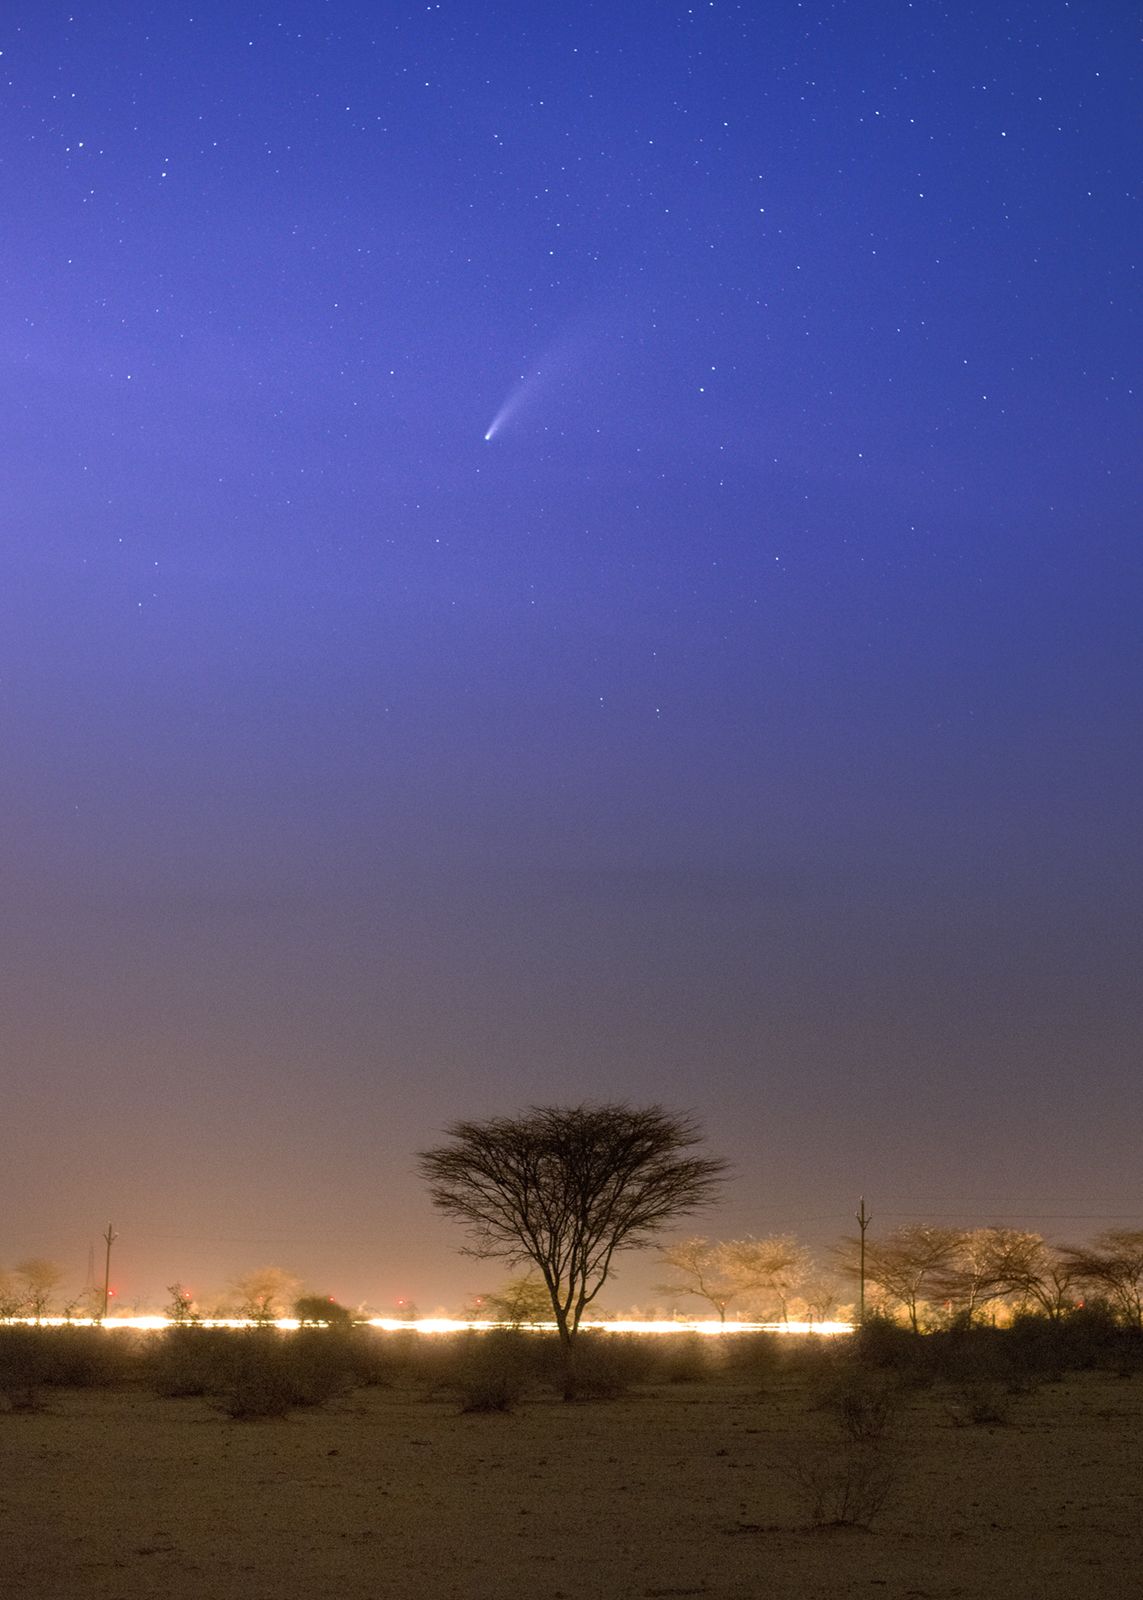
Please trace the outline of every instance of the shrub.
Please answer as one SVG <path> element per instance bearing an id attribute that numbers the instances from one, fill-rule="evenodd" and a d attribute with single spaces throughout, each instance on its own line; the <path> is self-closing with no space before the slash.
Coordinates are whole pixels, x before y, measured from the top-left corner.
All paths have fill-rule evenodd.
<path id="1" fill-rule="evenodd" d="M 1006 1425 L 1010 1419 L 1010 1406 L 1003 1390 L 998 1384 L 978 1381 L 962 1383 L 951 1392 L 945 1403 L 945 1413 L 954 1426 L 985 1425 L 993 1426 Z"/>
<path id="2" fill-rule="evenodd" d="M 271 1364 L 258 1361 L 240 1365 L 219 1398 L 220 1408 L 234 1420 L 254 1420 L 286 1416 L 295 1404 L 294 1387 L 288 1374 Z"/>
<path id="3" fill-rule="evenodd" d="M 871 1315 L 854 1331 L 851 1343 L 853 1358 L 863 1367 L 897 1372 L 913 1378 L 928 1367 L 927 1341 L 911 1329 L 898 1324 L 883 1316 Z"/>
<path id="4" fill-rule="evenodd" d="M 275 1330 L 261 1328 L 241 1333 L 225 1348 L 227 1357 L 225 1379 L 214 1393 L 222 1410 L 236 1421 L 285 1416 L 298 1402 L 298 1378 L 284 1350 L 281 1335 Z"/>
<path id="5" fill-rule="evenodd" d="M 140 1365 L 140 1345 L 138 1337 L 124 1330 L 111 1333 L 98 1327 L 80 1328 L 67 1326 L 33 1331 L 41 1336 L 44 1367 L 43 1381 L 55 1386 L 80 1388 L 105 1387 L 127 1382 L 136 1376 Z"/>
<path id="6" fill-rule="evenodd" d="M 1123 1342 L 1123 1333 L 1110 1306 L 1103 1302 L 1094 1301 L 1070 1313 L 1058 1324 L 1066 1368 L 1073 1370 L 1084 1370 L 1113 1366 L 1117 1363 Z"/>
<path id="7" fill-rule="evenodd" d="M 0 1396 L 5 1410 L 29 1412 L 42 1409 L 41 1385 L 43 1381 L 43 1362 L 35 1335 L 38 1330 L 20 1327 L 0 1327 Z"/>
<path id="8" fill-rule="evenodd" d="M 845 1372 L 836 1382 L 825 1399 L 846 1437 L 856 1443 L 880 1442 L 889 1438 L 895 1433 L 900 1416 L 901 1398 L 899 1385 L 878 1375 L 871 1375 L 858 1369 Z"/>
<path id="9" fill-rule="evenodd" d="M 348 1391 L 356 1382 L 353 1343 L 334 1330 L 306 1329 L 283 1337 L 272 1358 L 281 1368 L 288 1384 L 292 1384 L 293 1404 L 299 1406 L 319 1405 Z"/>
<path id="10" fill-rule="evenodd" d="M 140 1368 L 140 1343 L 129 1335 L 118 1332 L 111 1334 L 101 1328 L 55 1327 L 0 1327 L 0 1393 L 23 1392 L 40 1386 L 82 1388 L 111 1385 L 130 1381 Z"/>
<path id="11" fill-rule="evenodd" d="M 468 1353 L 482 1336 L 475 1332 L 427 1336 L 410 1330 L 379 1335 L 380 1348 L 392 1382 L 416 1386 L 424 1391 L 428 1397 L 454 1390 Z"/>
<path id="12" fill-rule="evenodd" d="M 191 1324 L 168 1328 L 153 1339 L 147 1364 L 149 1380 L 155 1393 L 168 1398 L 193 1397 L 218 1393 L 227 1384 L 230 1368 L 229 1351 L 235 1335 L 223 1329 L 205 1329 Z"/>
<path id="13" fill-rule="evenodd" d="M 1006 1331 L 1005 1337 L 1013 1380 L 1017 1382 L 1059 1381 L 1062 1377 L 1064 1352 L 1061 1343 L 1059 1325 L 1041 1314 L 1019 1313 Z"/>
<path id="14" fill-rule="evenodd" d="M 773 1378 L 780 1365 L 779 1340 L 785 1336 L 767 1332 L 753 1333 L 737 1333 L 722 1336 L 719 1341 L 721 1359 L 727 1376 L 737 1381 L 753 1381 L 763 1386 Z"/>
<path id="15" fill-rule="evenodd" d="M 197 1322 L 199 1318 L 192 1295 L 179 1281 L 167 1286 L 167 1291 L 171 1298 L 163 1311 L 169 1320 L 177 1325 Z"/>
<path id="16" fill-rule="evenodd" d="M 655 1354 L 645 1340 L 633 1335 L 593 1332 L 579 1336 L 570 1350 L 565 1353 L 562 1368 L 562 1393 L 565 1401 L 607 1400 L 622 1397 L 636 1382 L 645 1381 L 654 1373 Z"/>
<path id="17" fill-rule="evenodd" d="M 295 1407 L 319 1405 L 359 1383 L 363 1364 L 355 1341 L 328 1330 L 300 1330 L 292 1334 L 264 1328 L 248 1331 L 205 1329 L 193 1326 L 172 1327 L 160 1335 L 151 1353 L 150 1382 L 156 1393 L 168 1397 L 208 1397 L 216 1399 L 229 1416 L 245 1418 L 280 1415 Z"/>
<path id="18" fill-rule="evenodd" d="M 900 1464 L 875 1442 L 850 1440 L 841 1447 L 809 1455 L 800 1461 L 785 1464 L 782 1471 L 803 1497 L 811 1524 L 816 1527 L 841 1526 L 869 1527 L 893 1497 L 900 1480 Z"/>
<path id="19" fill-rule="evenodd" d="M 712 1350 L 712 1341 L 696 1332 L 660 1337 L 654 1374 L 659 1380 L 674 1384 L 704 1382 L 711 1376 L 718 1352 Z"/>
<path id="20" fill-rule="evenodd" d="M 518 1338 L 493 1335 L 482 1337 L 466 1351 L 455 1385 L 463 1413 L 510 1413 L 524 1397 L 535 1375 L 535 1365 L 528 1347 Z"/>

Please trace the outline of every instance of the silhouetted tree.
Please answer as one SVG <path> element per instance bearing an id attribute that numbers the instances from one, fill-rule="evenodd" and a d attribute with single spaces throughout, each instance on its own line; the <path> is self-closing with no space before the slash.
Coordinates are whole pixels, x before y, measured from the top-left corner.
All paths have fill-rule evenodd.
<path id="1" fill-rule="evenodd" d="M 180 1326 L 194 1323 L 200 1320 L 191 1292 L 177 1281 L 166 1287 L 170 1298 L 163 1314 L 173 1323 Z"/>
<path id="2" fill-rule="evenodd" d="M 552 1314 L 551 1298 L 543 1279 L 534 1272 L 510 1277 L 498 1292 L 486 1294 L 480 1297 L 481 1315 L 490 1319 L 506 1323 L 515 1328 L 550 1321 Z"/>
<path id="3" fill-rule="evenodd" d="M 800 1284 L 797 1298 L 805 1318 L 810 1324 L 829 1321 L 838 1315 L 840 1303 L 840 1287 L 837 1278 L 812 1267 Z"/>
<path id="4" fill-rule="evenodd" d="M 613 1104 L 531 1108 L 519 1116 L 457 1122 L 447 1129 L 448 1143 L 420 1153 L 418 1160 L 435 1205 L 469 1229 L 472 1239 L 466 1253 L 536 1265 L 549 1295 L 561 1342 L 570 1351 L 584 1311 L 607 1279 L 616 1251 L 646 1244 L 660 1229 L 712 1199 L 726 1166 L 722 1161 L 689 1154 L 702 1138 L 691 1119 L 665 1112 L 659 1105 L 643 1109 Z"/>
<path id="5" fill-rule="evenodd" d="M 269 1323 L 285 1315 L 297 1296 L 300 1284 L 296 1277 L 283 1269 L 273 1266 L 267 1266 L 247 1274 L 236 1281 L 234 1286 L 237 1297 L 239 1314 L 255 1322 Z"/>
<path id="6" fill-rule="evenodd" d="M 963 1236 L 963 1230 L 923 1225 L 912 1225 L 897 1229 L 880 1241 L 867 1240 L 865 1248 L 865 1271 L 867 1284 L 874 1287 L 877 1297 L 885 1306 L 903 1308 L 913 1332 L 920 1330 L 920 1306 L 940 1292 L 940 1273 L 952 1263 Z M 858 1240 L 845 1240 L 839 1253 L 841 1265 L 848 1275 L 857 1276 Z"/>
<path id="7" fill-rule="evenodd" d="M 1035 1235 L 1027 1235 L 1030 1240 L 1038 1239 L 1038 1247 L 1029 1247 L 1023 1263 L 1018 1265 L 1013 1275 L 1014 1297 L 1023 1308 L 1032 1307 L 1053 1322 L 1057 1322 L 1075 1308 L 1079 1294 L 1079 1275 L 1073 1261 Z"/>
<path id="8" fill-rule="evenodd" d="M 728 1247 L 725 1243 L 700 1237 L 692 1237 L 660 1248 L 662 1262 L 673 1271 L 671 1277 L 655 1287 L 662 1293 L 697 1297 L 707 1302 L 718 1315 L 720 1322 L 725 1322 L 728 1308 L 743 1292 L 743 1284 L 735 1278 L 727 1255 Z"/>
<path id="9" fill-rule="evenodd" d="M 58 1264 L 44 1258 L 32 1257 L 17 1263 L 13 1273 L 22 1292 L 22 1309 L 38 1322 L 49 1313 L 53 1293 L 63 1278 L 63 1271 Z"/>
<path id="10" fill-rule="evenodd" d="M 770 1235 L 759 1239 L 750 1237 L 729 1242 L 727 1246 L 729 1270 L 742 1286 L 742 1291 L 761 1315 L 771 1315 L 775 1310 L 782 1321 L 788 1320 L 789 1302 L 807 1280 L 813 1268 L 811 1253 L 791 1235 Z"/>
<path id="11" fill-rule="evenodd" d="M 1046 1248 L 1040 1235 L 1019 1230 L 993 1227 L 964 1230 L 947 1263 L 935 1269 L 932 1279 L 933 1297 L 946 1301 L 953 1313 L 970 1325 L 984 1306 L 1003 1300 L 1026 1298 L 1031 1283 L 1045 1264 Z"/>
<path id="12" fill-rule="evenodd" d="M 18 1281 L 14 1273 L 0 1269 L 0 1321 L 8 1320 L 19 1316 L 24 1307 L 26 1298 L 26 1290 L 24 1285 Z"/>
<path id="13" fill-rule="evenodd" d="M 1061 1247 L 1060 1256 L 1071 1268 L 1079 1282 L 1105 1295 L 1126 1324 L 1139 1328 L 1143 1327 L 1143 1230 L 1114 1229 L 1101 1232 L 1088 1247 Z"/>
<path id="14" fill-rule="evenodd" d="M 297 1298 L 293 1305 L 293 1314 L 302 1326 L 325 1326 L 333 1328 L 349 1328 L 353 1322 L 353 1313 L 330 1296 L 307 1294 Z"/>
<path id="15" fill-rule="evenodd" d="M 693 1237 L 661 1248 L 662 1259 L 675 1271 L 672 1279 L 657 1286 L 662 1292 L 691 1295 L 704 1299 L 717 1311 L 720 1321 L 725 1322 L 727 1310 L 735 1300 L 747 1301 L 786 1320 L 791 1296 L 801 1287 L 813 1266 L 808 1250 L 789 1235 L 775 1235 L 760 1239 L 750 1237 L 722 1242 Z"/>

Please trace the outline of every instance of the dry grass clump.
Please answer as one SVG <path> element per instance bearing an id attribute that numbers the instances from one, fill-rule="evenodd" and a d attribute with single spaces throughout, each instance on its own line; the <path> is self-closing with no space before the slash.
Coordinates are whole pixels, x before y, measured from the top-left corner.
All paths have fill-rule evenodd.
<path id="1" fill-rule="evenodd" d="M 944 1400 L 944 1414 L 955 1427 L 976 1426 L 1005 1426 L 1011 1421 L 1011 1406 L 1008 1394 L 999 1383 L 985 1381 L 969 1381 L 954 1386 Z"/>
<path id="2" fill-rule="evenodd" d="M 799 1491 L 807 1510 L 809 1523 L 816 1528 L 849 1526 L 868 1529 L 894 1497 L 901 1481 L 903 1463 L 878 1442 L 846 1440 L 838 1449 L 822 1449 L 797 1461 L 786 1463 L 782 1469 L 789 1482 Z"/>
<path id="3" fill-rule="evenodd" d="M 841 1526 L 868 1528 L 895 1497 L 902 1480 L 907 1453 L 902 1442 L 903 1402 L 909 1386 L 898 1370 L 886 1372 L 868 1368 L 852 1348 L 830 1363 L 812 1366 L 803 1384 L 809 1412 L 827 1414 L 832 1438 L 805 1445 L 797 1456 L 782 1463 L 779 1470 L 796 1490 L 811 1526 L 818 1528 Z"/>
<path id="4" fill-rule="evenodd" d="M 898 1384 L 877 1374 L 870 1374 L 857 1369 L 847 1373 L 834 1386 L 829 1402 L 846 1437 L 856 1444 L 882 1444 L 890 1440 L 898 1431 L 902 1405 L 902 1391 Z"/>

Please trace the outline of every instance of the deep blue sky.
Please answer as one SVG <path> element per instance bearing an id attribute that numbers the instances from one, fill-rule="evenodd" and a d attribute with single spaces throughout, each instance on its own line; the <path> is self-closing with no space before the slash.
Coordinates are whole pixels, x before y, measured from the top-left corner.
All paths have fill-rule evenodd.
<path id="1" fill-rule="evenodd" d="M 0 1263 L 42 1252 L 82 1275 L 89 1240 L 113 1216 L 126 1298 L 179 1278 L 205 1289 L 271 1259 L 350 1300 L 453 1302 L 500 1275 L 459 1259 L 411 1171 L 447 1121 L 541 1102 L 620 1097 L 693 1108 L 738 1174 L 704 1231 L 839 1235 L 863 1189 L 881 1227 L 911 1216 L 1025 1220 L 1060 1238 L 1143 1217 L 1138 1142 L 1143 664 L 1139 441 L 1138 26 L 1128 4 L 729 3 L 395 4 L 9 0 L 0 23 L 2 279 L 0 666 L 5 1171 Z M 650 1264 L 626 1272 L 611 1303 L 642 1297 Z"/>

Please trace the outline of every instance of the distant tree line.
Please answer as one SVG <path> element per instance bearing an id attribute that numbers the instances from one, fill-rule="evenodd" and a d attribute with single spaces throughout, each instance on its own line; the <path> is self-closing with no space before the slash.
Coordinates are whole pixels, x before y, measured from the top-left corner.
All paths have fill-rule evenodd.
<path id="1" fill-rule="evenodd" d="M 1098 1303 L 1124 1326 L 1143 1330 L 1143 1229 L 1106 1229 L 1085 1245 L 1053 1244 L 1034 1232 L 998 1227 L 962 1229 L 916 1223 L 865 1243 L 865 1302 L 867 1315 L 891 1319 L 917 1332 L 1006 1321 L 1029 1312 L 1055 1322 Z M 848 1238 L 832 1249 L 824 1266 L 790 1234 L 722 1240 L 693 1236 L 660 1247 L 658 1256 L 666 1270 L 657 1291 L 666 1296 L 705 1303 L 719 1320 L 824 1322 L 840 1314 L 853 1316 L 860 1269 L 859 1240 Z M 345 1325 L 354 1315 L 330 1296 L 302 1291 L 300 1279 L 279 1267 L 263 1267 L 241 1277 L 205 1311 L 181 1283 L 170 1284 L 162 1311 L 175 1323 L 194 1323 L 206 1316 L 237 1316 L 262 1325 L 289 1315 L 308 1325 Z M 59 1265 L 43 1258 L 27 1258 L 0 1273 L 0 1321 L 95 1315 L 98 1308 L 83 1296 L 64 1298 L 58 1292 L 65 1274 Z M 550 1288 L 534 1269 L 514 1275 L 467 1306 L 466 1315 L 519 1327 L 553 1322 Z"/>
<path id="2" fill-rule="evenodd" d="M 899 1228 L 883 1238 L 867 1241 L 865 1255 L 867 1306 L 905 1321 L 915 1331 L 942 1326 L 1008 1319 L 1017 1312 L 1035 1312 L 1055 1322 L 1095 1300 L 1107 1306 L 1124 1325 L 1143 1329 L 1143 1230 L 1106 1229 L 1085 1245 L 1050 1244 L 1038 1233 L 999 1227 L 960 1229 L 917 1225 Z M 841 1266 L 852 1281 L 857 1271 L 858 1241 L 848 1240 L 841 1249 Z"/>
<path id="3" fill-rule="evenodd" d="M 1106 1229 L 1086 1245 L 1051 1244 L 1038 1233 L 1001 1227 L 953 1228 L 918 1223 L 864 1242 L 865 1313 L 899 1321 L 915 1332 L 1009 1320 L 1019 1313 L 1034 1313 L 1056 1322 L 1093 1303 L 1103 1304 L 1123 1325 L 1143 1329 L 1143 1230 Z M 829 1253 L 833 1271 L 821 1269 L 808 1250 L 789 1235 L 719 1241 L 694 1237 L 663 1248 L 660 1253 L 672 1276 L 660 1286 L 665 1292 L 704 1300 L 723 1321 L 730 1313 L 765 1320 L 825 1320 L 860 1286 L 862 1255 L 859 1239 L 846 1239 Z"/>

